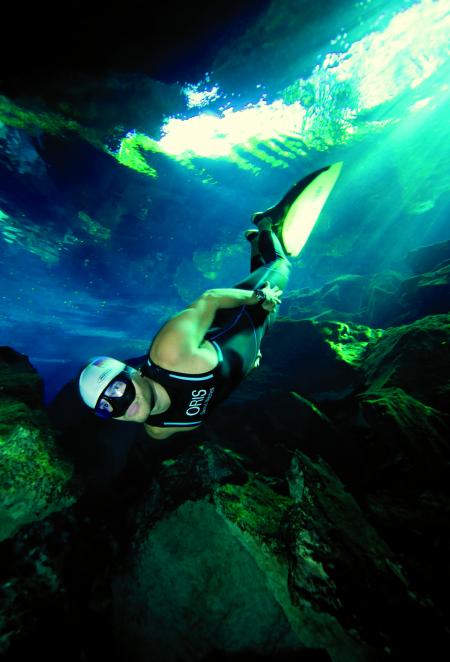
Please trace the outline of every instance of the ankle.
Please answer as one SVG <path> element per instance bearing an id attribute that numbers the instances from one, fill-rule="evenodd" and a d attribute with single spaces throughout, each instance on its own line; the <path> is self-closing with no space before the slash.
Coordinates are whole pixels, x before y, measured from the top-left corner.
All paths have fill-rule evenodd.
<path id="1" fill-rule="evenodd" d="M 260 231 L 265 230 L 272 230 L 272 222 L 270 218 L 271 217 L 265 217 L 258 222 L 258 228 Z"/>

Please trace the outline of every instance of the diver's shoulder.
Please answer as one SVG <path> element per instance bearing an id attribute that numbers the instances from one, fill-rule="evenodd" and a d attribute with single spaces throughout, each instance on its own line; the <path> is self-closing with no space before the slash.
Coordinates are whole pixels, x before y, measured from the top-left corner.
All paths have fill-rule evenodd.
<path id="1" fill-rule="evenodd" d="M 149 355 L 150 361 L 165 370 L 193 375 L 200 375 L 211 371 L 217 366 L 218 360 L 216 350 L 212 347 L 202 347 L 194 352 L 182 352 L 175 348 L 160 348 L 152 349 Z"/>

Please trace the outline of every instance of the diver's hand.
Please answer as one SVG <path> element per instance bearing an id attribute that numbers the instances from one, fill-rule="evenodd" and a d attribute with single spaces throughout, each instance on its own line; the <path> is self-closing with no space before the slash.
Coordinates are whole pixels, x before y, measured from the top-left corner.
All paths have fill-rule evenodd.
<path id="1" fill-rule="evenodd" d="M 281 303 L 281 296 L 283 292 L 281 289 L 276 286 L 272 289 L 268 280 L 261 289 L 264 293 L 266 297 L 266 301 L 262 304 L 262 308 L 270 312 L 274 310 L 277 305 Z"/>

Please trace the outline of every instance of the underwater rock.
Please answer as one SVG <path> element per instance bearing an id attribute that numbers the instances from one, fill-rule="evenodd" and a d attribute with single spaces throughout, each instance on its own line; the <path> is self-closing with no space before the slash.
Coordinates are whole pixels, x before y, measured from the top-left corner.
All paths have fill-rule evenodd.
<path id="1" fill-rule="evenodd" d="M 136 514 L 137 528 L 135 532 L 128 572 L 117 574 L 112 581 L 115 618 L 115 636 L 119 651 L 135 661 L 148 659 L 148 649 L 156 659 L 173 660 L 199 660 L 216 651 L 236 651 L 248 649 L 263 652 L 302 647 L 272 592 L 266 585 L 264 577 L 252 558 L 230 532 L 227 524 L 212 502 L 214 490 L 247 483 L 249 476 L 237 454 L 217 447 L 201 445 L 184 452 L 182 457 L 168 459 L 154 469 L 153 481 L 145 489 L 143 507 Z M 281 509 L 276 516 L 264 524 L 269 533 L 276 528 Z"/>
<path id="2" fill-rule="evenodd" d="M 444 313 L 450 311 L 450 263 L 444 262 L 435 270 L 405 279 L 393 271 L 368 277 L 350 275 L 333 280 L 318 290 L 296 293 L 288 309 L 290 318 L 298 320 L 309 318 L 317 321 L 338 320 L 362 324 L 377 328 L 385 328 L 411 322 L 428 315 Z"/>
<path id="3" fill-rule="evenodd" d="M 362 394 L 359 399 L 361 410 L 368 425 L 364 435 L 358 436 L 365 459 L 365 486 L 358 488 L 365 510 L 382 537 L 400 557 L 403 566 L 410 580 L 412 589 L 433 609 L 427 615 L 437 632 L 431 639 L 438 650 L 438 640 L 443 634 L 449 617 L 447 588 L 450 577 L 447 559 L 449 554 L 448 519 L 450 508 L 448 489 L 450 474 L 450 417 L 414 399 L 399 388 L 392 387 Z"/>
<path id="4" fill-rule="evenodd" d="M 137 526 L 125 565 L 111 578 L 117 648 L 135 662 L 148 659 L 149 649 L 157 660 L 204 660 L 215 651 L 224 654 L 243 652 L 271 655 L 293 653 L 315 648 L 326 652 L 335 661 L 383 659 L 383 648 L 401 646 L 407 638 L 402 628 L 403 616 L 415 619 L 420 610 L 394 554 L 369 524 L 354 499 L 324 461 L 315 462 L 297 451 L 283 480 L 257 473 L 257 463 L 246 471 L 236 455 L 208 444 L 186 451 L 182 457 L 164 462 L 148 485 L 140 513 L 136 513 Z"/>
<path id="5" fill-rule="evenodd" d="M 275 429 L 287 431 L 300 435 L 306 438 L 311 437 L 321 437 L 329 433 L 332 426 L 332 422 L 318 407 L 308 400 L 295 392 L 284 393 L 277 392 L 261 398 L 260 403 Z"/>
<path id="6" fill-rule="evenodd" d="M 412 251 L 408 252 L 405 261 L 415 274 L 421 274 L 435 269 L 443 262 L 450 259 L 450 240 L 436 243 L 428 246 L 424 246 Z"/>
<path id="7" fill-rule="evenodd" d="M 157 522 L 137 551 L 130 577 L 117 578 L 113 586 L 116 618 L 119 624 L 117 636 L 119 650 L 135 661 L 148 659 L 148 650 L 152 651 L 155 660 L 201 660 L 215 649 L 230 651 L 248 649 L 263 652 L 302 647 L 271 590 L 266 586 L 264 574 L 260 572 L 252 557 L 234 537 L 213 505 L 207 500 L 187 501 L 166 517 Z"/>
<path id="8" fill-rule="evenodd" d="M 4 661 L 26 659 L 44 650 L 47 660 L 57 660 L 64 656 L 62 652 L 72 645 L 76 648 L 74 623 L 69 623 L 66 616 L 68 607 L 64 573 L 65 560 L 69 551 L 72 541 L 67 530 L 67 510 L 21 528 L 17 534 L 1 542 L 0 551 L 2 562 L 2 570 L 0 610 L 0 657 Z M 68 656 L 68 660 L 76 659 Z"/>
<path id="9" fill-rule="evenodd" d="M 433 271 L 427 272 L 404 280 L 399 289 L 397 295 L 399 306 L 405 310 L 404 314 L 397 315 L 396 319 L 401 323 L 405 323 L 419 319 L 426 316 L 450 312 L 450 260 L 448 260 Z"/>
<path id="10" fill-rule="evenodd" d="M 327 458 L 334 455 L 336 447 L 339 443 L 340 433 L 333 421 L 312 402 L 293 391 L 288 393 L 277 391 L 263 396 L 255 403 L 255 407 L 264 413 L 264 429 L 259 432 L 266 438 L 270 437 L 272 448 L 274 440 L 291 450 L 297 449 L 307 453 L 311 457 L 315 458 L 319 455 Z"/>
<path id="11" fill-rule="evenodd" d="M 450 568 L 448 562 L 450 547 L 448 532 L 448 524 L 450 516 L 450 498 L 447 487 L 448 479 L 446 484 L 437 484 L 426 487 L 421 481 L 416 486 L 408 485 L 408 489 L 396 489 L 393 485 L 380 487 L 372 490 L 365 496 L 365 509 L 369 513 L 372 522 L 382 536 L 399 556 L 416 592 L 435 608 L 429 615 L 444 633 L 449 619 L 448 588 L 450 581 Z M 448 649 L 448 642 L 442 646 L 441 650 Z M 438 641 L 434 641 L 434 647 L 438 648 Z M 428 623 L 423 623 L 424 629 L 428 628 Z"/>
<path id="12" fill-rule="evenodd" d="M 363 304 L 363 301 L 367 291 L 368 278 L 364 276 L 348 274 L 339 276 L 332 281 L 325 284 L 320 290 L 320 298 L 325 308 L 330 306 L 338 310 L 347 310 L 350 312 L 356 312 L 360 310 Z"/>
<path id="13" fill-rule="evenodd" d="M 381 285 L 375 284 L 370 290 L 366 309 L 362 316 L 362 321 L 370 326 L 385 328 L 391 325 L 393 315 L 397 314 L 399 305 L 397 291 L 399 287 L 387 289 Z"/>
<path id="14" fill-rule="evenodd" d="M 420 402 L 397 387 L 390 387 L 371 392 L 364 392 L 358 399 L 361 413 L 369 428 L 365 442 L 365 451 L 367 464 L 370 468 L 372 485 L 381 481 L 383 485 L 394 484 L 400 481 L 403 486 L 441 482 L 448 477 L 450 466 L 450 448 L 448 444 L 448 436 L 450 425 L 450 417 L 435 409 Z"/>
<path id="15" fill-rule="evenodd" d="M 24 525 L 44 518 L 71 505 L 75 500 L 69 485 L 72 477 L 72 467 L 58 455 L 55 443 L 55 438 L 42 407 L 43 386 L 40 378 L 26 357 L 8 347 L 1 347 L 0 352 L 0 381 L 1 385 L 0 408 L 0 480 L 1 492 L 0 541 L 14 535 Z"/>
<path id="16" fill-rule="evenodd" d="M 355 500 L 325 462 L 314 462 L 304 454 L 297 453 L 293 461 L 290 484 L 292 494 L 292 474 L 303 484 L 302 495 L 290 512 L 285 524 L 288 553 L 290 557 L 289 586 L 294 605 L 306 615 L 310 611 L 320 612 L 322 617 L 336 618 L 345 631 L 352 634 L 356 642 L 364 642 L 378 648 L 378 656 L 372 659 L 382 659 L 382 649 L 395 655 L 400 650 L 405 651 L 417 637 L 409 628 L 413 622 L 420 623 L 422 610 L 410 589 L 409 583 L 396 556 L 369 522 Z M 334 660 L 359 658 L 340 654 L 328 648 Z"/>
<path id="17" fill-rule="evenodd" d="M 372 288 L 379 287 L 395 291 L 401 279 L 396 273 L 383 275 L 377 274 L 373 276 L 350 274 L 340 276 L 326 283 L 321 287 L 314 290 L 302 290 L 291 292 L 284 299 L 289 302 L 289 317 L 293 319 L 302 319 L 306 318 L 319 319 L 341 319 L 350 320 L 356 323 L 366 323 L 363 319 L 365 310 L 368 304 Z"/>
<path id="18" fill-rule="evenodd" d="M 361 381 L 361 361 L 366 348 L 380 337 L 381 331 L 357 324 L 331 321 L 299 320 L 281 319 L 273 328 L 262 345 L 262 359 L 260 367 L 252 372 L 232 397 L 233 401 L 244 401 L 253 400 L 270 389 L 278 389 L 284 391 L 294 391 L 315 402 L 341 399 L 355 392 Z"/>
<path id="19" fill-rule="evenodd" d="M 0 347 L 0 374 L 1 394 L 20 401 L 29 408 L 36 409 L 43 406 L 44 389 L 42 380 L 37 372 L 32 366 L 26 356 L 9 347 Z"/>
<path id="20" fill-rule="evenodd" d="M 116 576 L 113 582 L 114 607 L 118 648 L 135 661 L 147 659 L 149 649 L 158 660 L 201 660 L 215 651 L 230 653 L 246 650 L 255 653 L 270 655 L 290 651 L 301 651 L 308 646 L 324 648 L 324 643 L 336 646 L 332 639 L 337 634 L 340 646 L 354 654 L 359 648 L 334 620 L 311 611 L 309 623 L 305 624 L 302 614 L 293 606 L 288 589 L 288 564 L 283 551 L 283 520 L 293 503 L 291 497 L 279 493 L 265 479 L 239 473 L 239 484 L 233 481 L 235 457 L 230 454 L 228 476 L 223 473 L 221 483 L 215 481 L 217 461 L 222 468 L 227 461 L 222 450 L 209 447 L 192 451 L 197 468 L 194 475 L 183 471 L 186 459 L 167 462 L 156 475 L 157 484 L 147 491 L 147 518 L 139 518 L 140 526 L 135 536 L 133 557 L 128 572 Z M 171 500 L 175 483 L 184 495 L 182 503 Z M 209 484 L 209 490 L 200 497 L 198 478 L 204 486 Z M 317 629 L 326 622 L 326 633 L 317 637 Z M 152 523 L 150 512 L 160 512 L 157 521 Z M 161 503 L 166 503 L 165 512 L 161 512 Z"/>
<path id="21" fill-rule="evenodd" d="M 313 290 L 302 290 L 289 292 L 284 299 L 289 302 L 293 301 L 289 307 L 289 317 L 293 319 L 312 318 L 316 319 L 330 310 L 334 310 L 349 313 L 359 313 L 361 308 L 364 304 L 364 299 L 367 295 L 369 278 L 366 276 L 348 274 L 338 277 L 328 282 L 320 288 Z"/>
<path id="22" fill-rule="evenodd" d="M 391 271 L 369 275 L 363 275 L 349 274 L 337 277 L 316 290 L 308 291 L 301 290 L 288 295 L 285 300 L 289 303 L 289 317 L 293 319 L 340 320 L 357 324 L 364 324 L 376 328 L 388 326 L 393 314 L 398 313 L 398 299 L 397 292 L 403 278 L 399 273 Z"/>
<path id="23" fill-rule="evenodd" d="M 450 371 L 449 338 L 450 334 L 449 315 L 427 317 L 409 325 L 387 329 L 375 344 L 369 345 L 362 366 L 366 379 L 365 390 L 344 403 L 336 403 L 332 411 L 329 406 L 324 410 L 340 431 L 340 449 L 347 461 L 340 461 L 338 454 L 323 453 L 326 459 L 351 488 L 361 494 L 388 487 L 397 495 L 404 497 L 405 490 L 422 488 L 433 489 L 448 480 L 450 453 L 448 446 L 450 424 L 449 415 Z"/>
<path id="24" fill-rule="evenodd" d="M 338 320 L 366 325 L 376 328 L 384 328 L 412 322 L 426 316 L 450 312 L 450 241 L 421 248 L 408 254 L 406 260 L 416 275 L 408 278 L 396 271 L 389 271 L 367 275 L 348 274 L 337 277 L 316 290 L 300 290 L 289 293 L 284 300 L 291 319 Z"/>
<path id="25" fill-rule="evenodd" d="M 450 413 L 450 314 L 425 317 L 407 325 L 387 329 L 376 343 L 369 345 L 361 367 L 365 376 L 366 390 L 377 391 L 389 387 L 398 387 L 421 402 L 445 413 Z"/>

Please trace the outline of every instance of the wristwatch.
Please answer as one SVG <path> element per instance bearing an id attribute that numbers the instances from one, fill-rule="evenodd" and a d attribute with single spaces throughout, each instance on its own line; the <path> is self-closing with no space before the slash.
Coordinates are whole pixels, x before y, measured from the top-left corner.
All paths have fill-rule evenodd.
<path id="1" fill-rule="evenodd" d="M 257 299 L 258 303 L 259 304 L 263 304 L 266 300 L 266 295 L 262 289 L 258 288 L 256 289 L 254 289 L 253 293 Z"/>

